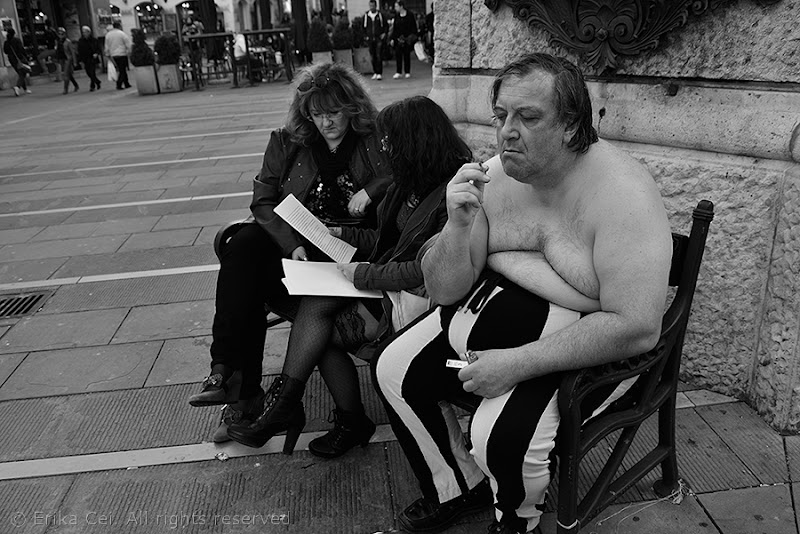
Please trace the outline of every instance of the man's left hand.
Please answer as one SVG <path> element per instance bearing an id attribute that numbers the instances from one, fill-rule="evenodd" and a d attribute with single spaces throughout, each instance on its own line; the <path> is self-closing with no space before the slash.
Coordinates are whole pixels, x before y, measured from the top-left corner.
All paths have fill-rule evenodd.
<path id="1" fill-rule="evenodd" d="M 463 382 L 463 389 L 467 392 L 474 393 L 485 398 L 492 398 L 497 397 L 511 390 L 519 382 L 504 363 L 503 353 L 509 349 L 472 351 L 478 359 L 460 370 L 457 377 Z"/>

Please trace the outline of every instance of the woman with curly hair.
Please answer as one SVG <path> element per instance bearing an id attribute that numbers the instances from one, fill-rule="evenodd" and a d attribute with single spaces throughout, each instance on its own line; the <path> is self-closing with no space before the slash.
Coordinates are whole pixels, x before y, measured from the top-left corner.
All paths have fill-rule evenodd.
<path id="1" fill-rule="evenodd" d="M 369 97 L 360 76 L 343 64 L 320 64 L 299 72 L 285 126 L 272 132 L 264 157 L 261 170 L 254 180 L 251 224 L 246 224 L 226 242 L 220 261 L 212 335 L 210 375 L 202 382 L 202 391 L 190 397 L 189 403 L 194 406 L 225 405 L 221 423 L 213 438 L 215 442 L 228 441 L 227 428 L 232 422 L 253 420 L 260 411 L 264 393 L 261 386 L 263 352 L 267 326 L 264 305 L 285 318 L 294 318 L 300 297 L 290 297 L 281 281 L 284 276 L 281 258 L 324 260 L 324 255 L 273 212 L 275 207 L 291 193 L 320 219 L 327 223 L 345 226 L 364 223 L 372 213 L 371 207 L 382 199 L 391 181 L 390 167 L 381 149 L 375 126 L 376 109 Z M 303 391 L 290 382 L 281 382 L 270 391 L 274 396 L 295 398 Z"/>
<path id="2" fill-rule="evenodd" d="M 284 451 L 291 450 L 306 421 L 300 397 L 313 369 L 317 367 L 334 400 L 333 429 L 325 435 L 311 441 L 308 449 L 315 455 L 328 458 L 338 457 L 357 445 L 366 446 L 375 430 L 375 424 L 365 415 L 355 365 L 348 355 L 349 350 L 366 359 L 375 345 L 392 333 L 392 300 L 388 293 L 403 290 L 420 296 L 424 294 L 423 278 L 418 253 L 425 242 L 441 230 L 447 219 L 445 192 L 447 183 L 460 167 L 472 159 L 471 151 L 459 136 L 446 114 L 436 103 L 426 97 L 416 96 L 390 105 L 379 113 L 377 120 L 384 152 L 388 155 L 394 179 L 378 209 L 378 229 L 338 226 L 330 228 L 331 233 L 357 247 L 356 263 L 339 264 L 339 268 L 357 289 L 384 290 L 383 300 L 330 297 L 302 297 L 290 334 L 288 349 L 282 372 L 267 393 L 262 412 L 254 421 L 232 425 L 227 432 L 236 442 L 259 448 L 278 432 L 288 429 Z"/>

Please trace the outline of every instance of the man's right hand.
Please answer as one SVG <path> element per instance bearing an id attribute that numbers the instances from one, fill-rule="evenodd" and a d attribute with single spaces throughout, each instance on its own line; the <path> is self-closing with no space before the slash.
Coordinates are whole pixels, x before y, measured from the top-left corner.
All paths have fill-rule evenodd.
<path id="1" fill-rule="evenodd" d="M 307 261 L 308 257 L 306 252 L 303 246 L 298 246 L 291 254 L 291 259 L 297 261 Z"/>
<path id="2" fill-rule="evenodd" d="M 480 163 L 468 163 L 463 165 L 449 183 L 447 187 L 446 198 L 448 217 L 448 222 L 459 227 L 467 227 L 471 225 L 482 204 L 484 187 L 491 180 L 486 173 L 487 167 Z"/>

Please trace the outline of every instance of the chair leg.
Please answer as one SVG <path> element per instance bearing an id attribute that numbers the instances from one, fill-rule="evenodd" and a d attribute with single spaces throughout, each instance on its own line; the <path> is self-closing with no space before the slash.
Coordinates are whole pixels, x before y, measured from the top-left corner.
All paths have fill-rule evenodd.
<path id="1" fill-rule="evenodd" d="M 668 448 L 668 456 L 661 462 L 662 478 L 654 483 L 653 488 L 656 494 L 660 497 L 665 497 L 673 493 L 679 486 L 679 481 L 675 442 L 675 397 L 673 394 L 659 409 L 658 419 L 659 421 L 659 446 Z"/>
<path id="2" fill-rule="evenodd" d="M 581 528 L 577 519 L 578 491 L 578 462 L 574 461 L 574 457 L 564 451 L 559 456 L 559 480 L 557 514 L 557 534 L 574 534 Z"/>

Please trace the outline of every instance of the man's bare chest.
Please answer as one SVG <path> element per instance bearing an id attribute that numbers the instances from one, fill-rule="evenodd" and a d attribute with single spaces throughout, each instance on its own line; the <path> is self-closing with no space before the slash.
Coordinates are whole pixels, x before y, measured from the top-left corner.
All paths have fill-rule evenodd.
<path id="1" fill-rule="evenodd" d="M 488 253 L 515 250 L 542 252 L 552 267 L 564 280 L 587 296 L 595 298 L 599 295 L 599 286 L 593 264 L 591 237 L 576 210 L 554 211 L 543 211 L 512 201 L 507 201 L 494 206 L 484 205 L 489 225 L 488 245 Z"/>

